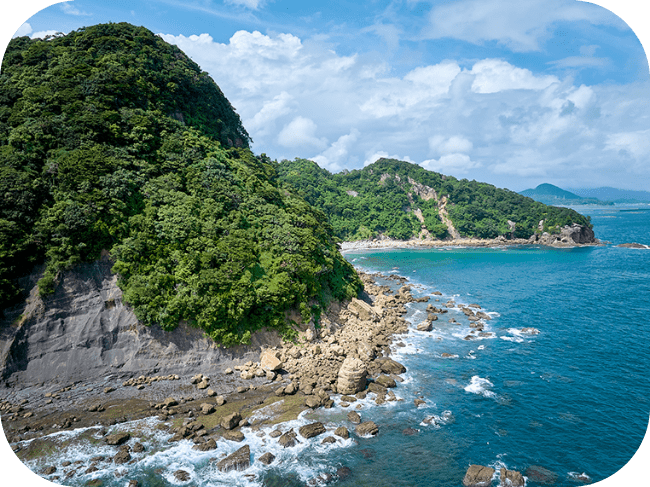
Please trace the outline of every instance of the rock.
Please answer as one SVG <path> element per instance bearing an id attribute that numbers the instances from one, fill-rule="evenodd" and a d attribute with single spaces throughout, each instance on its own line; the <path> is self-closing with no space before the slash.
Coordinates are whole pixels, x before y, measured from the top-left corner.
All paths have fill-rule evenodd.
<path id="1" fill-rule="evenodd" d="M 537 329 L 533 327 L 525 327 L 520 330 L 521 333 L 523 334 L 536 335 L 540 333 L 541 332 Z"/>
<path id="2" fill-rule="evenodd" d="M 479 465 L 470 465 L 462 482 L 465 487 L 487 487 L 491 485 L 492 481 L 492 477 L 495 471 L 493 468 L 491 468 Z"/>
<path id="3" fill-rule="evenodd" d="M 215 440 L 211 438 L 206 441 L 193 446 L 193 449 L 204 452 L 213 450 L 217 448 L 217 444 Z"/>
<path id="4" fill-rule="evenodd" d="M 419 432 L 419 430 L 412 428 L 409 427 L 409 428 L 404 429 L 402 432 L 403 435 L 408 436 L 413 436 L 418 434 Z"/>
<path id="5" fill-rule="evenodd" d="M 50 466 L 43 470 L 43 475 L 50 475 L 57 471 L 55 466 Z"/>
<path id="6" fill-rule="evenodd" d="M 295 446 L 298 442 L 296 433 L 291 429 L 280 436 L 278 442 L 282 447 L 286 448 Z"/>
<path id="7" fill-rule="evenodd" d="M 140 487 L 140 485 L 138 481 L 136 480 L 130 480 L 128 486 L 126 487 Z"/>
<path id="8" fill-rule="evenodd" d="M 386 375 L 381 375 L 375 379 L 375 382 L 385 388 L 392 388 L 396 387 L 396 383 L 394 379 Z"/>
<path id="9" fill-rule="evenodd" d="M 372 421 L 366 421 L 356 426 L 355 430 L 358 436 L 374 436 L 378 434 L 378 426 Z"/>
<path id="10" fill-rule="evenodd" d="M 349 304 L 348 309 L 352 314 L 358 318 L 363 321 L 376 321 L 378 317 L 372 307 L 372 306 L 367 303 L 356 298 L 353 298 Z"/>
<path id="11" fill-rule="evenodd" d="M 245 438 L 244 434 L 240 431 L 227 431 L 222 434 L 223 438 L 227 440 L 239 442 L 243 441 Z"/>
<path id="12" fill-rule="evenodd" d="M 359 424 L 361 423 L 361 419 L 360 415 L 356 412 L 354 411 L 350 411 L 347 416 L 347 418 L 351 423 L 355 424 Z"/>
<path id="13" fill-rule="evenodd" d="M 140 453 L 145 451 L 145 447 L 140 443 L 138 442 L 136 443 L 135 443 L 132 449 L 132 451 L 136 453 Z"/>
<path id="14" fill-rule="evenodd" d="M 224 370 L 224 374 L 228 375 L 233 374 L 233 369 L 231 368 L 227 368 Z"/>
<path id="15" fill-rule="evenodd" d="M 320 398 L 320 397 L 313 395 L 309 395 L 305 401 L 306 406 L 307 406 L 312 409 L 315 409 L 321 406 L 322 402 Z"/>
<path id="16" fill-rule="evenodd" d="M 338 378 L 336 386 L 337 392 L 341 394 L 354 394 L 365 389 L 366 385 L 367 370 L 365 365 L 359 358 L 347 357 L 341 366 L 338 373 Z"/>
<path id="17" fill-rule="evenodd" d="M 275 456 L 269 452 L 266 452 L 258 458 L 258 461 L 265 465 L 269 465 L 275 460 Z"/>
<path id="18" fill-rule="evenodd" d="M 555 484 L 558 479 L 558 475 L 551 471 L 541 466 L 532 465 L 527 468 L 525 473 L 527 478 L 531 481 L 537 483 L 550 485 L 551 484 Z"/>
<path id="19" fill-rule="evenodd" d="M 215 402 L 216 406 L 221 406 L 225 404 L 226 402 L 226 398 L 225 400 L 224 396 L 221 395 L 216 397 Z"/>
<path id="20" fill-rule="evenodd" d="M 115 391 L 115 388 L 113 387 L 107 387 L 104 389 L 104 393 L 109 393 Z"/>
<path id="21" fill-rule="evenodd" d="M 232 470 L 241 471 L 247 469 L 250 465 L 250 448 L 248 444 L 233 453 L 217 463 L 217 469 L 222 472 L 228 472 Z"/>
<path id="22" fill-rule="evenodd" d="M 524 479 L 521 473 L 517 471 L 508 470 L 504 468 L 500 468 L 500 479 L 501 485 L 511 487 L 524 487 L 525 483 Z"/>
<path id="23" fill-rule="evenodd" d="M 349 437 L 349 432 L 347 428 L 343 426 L 339 426 L 335 431 L 334 434 L 344 439 L 348 439 Z"/>
<path id="24" fill-rule="evenodd" d="M 121 432 L 123 433 L 118 433 L 107 436 L 104 440 L 109 445 L 119 446 L 125 443 L 130 439 L 131 435 L 129 433 Z"/>
<path id="25" fill-rule="evenodd" d="M 283 396 L 284 394 L 285 388 L 286 387 L 282 386 L 275 390 L 275 394 L 278 396 Z"/>
<path id="26" fill-rule="evenodd" d="M 233 412 L 233 413 L 223 418 L 221 422 L 222 427 L 227 430 L 231 430 L 237 426 L 242 419 L 241 415 L 237 412 Z"/>
<path id="27" fill-rule="evenodd" d="M 209 382 L 205 379 L 199 383 L 197 384 L 197 388 L 201 390 L 205 389 L 209 386 Z"/>
<path id="28" fill-rule="evenodd" d="M 196 384 L 200 383 L 203 379 L 203 375 L 201 374 L 197 374 L 190 379 L 190 383 L 192 384 Z"/>
<path id="29" fill-rule="evenodd" d="M 319 422 L 316 422 L 300 427 L 299 430 L 300 435 L 308 439 L 319 435 L 325 432 L 325 428 L 323 424 Z"/>
<path id="30" fill-rule="evenodd" d="M 387 374 L 401 374 L 406 372 L 406 368 L 401 364 L 389 358 L 382 358 L 374 361 L 378 363 L 382 371 Z"/>
<path id="31" fill-rule="evenodd" d="M 417 398 L 413 400 L 416 407 L 420 407 L 418 406 L 422 405 L 426 404 L 424 400 Z"/>
<path id="32" fill-rule="evenodd" d="M 163 405 L 169 407 L 177 406 L 178 405 L 178 401 L 175 399 L 171 397 L 169 397 L 163 401 Z"/>
<path id="33" fill-rule="evenodd" d="M 427 332 L 431 331 L 433 327 L 431 322 L 429 321 L 425 321 L 420 323 L 416 327 L 418 331 Z"/>
<path id="34" fill-rule="evenodd" d="M 625 243 L 623 244 L 617 245 L 616 247 L 626 248 L 639 249 L 646 249 L 646 250 L 650 249 L 650 246 L 642 244 L 636 243 Z"/>
<path id="35" fill-rule="evenodd" d="M 181 470 L 177 470 L 173 474 L 176 479 L 181 482 L 185 482 L 190 480 L 190 475 L 187 471 Z"/>
<path id="36" fill-rule="evenodd" d="M 203 403 L 199 406 L 201 407 L 201 412 L 203 415 L 207 415 L 211 414 L 215 412 L 215 407 L 212 405 L 207 403 Z"/>
<path id="37" fill-rule="evenodd" d="M 348 477 L 352 474 L 352 472 L 350 468 L 344 466 L 344 467 L 339 468 L 336 473 L 337 475 L 340 479 L 344 479 Z"/>
<path id="38" fill-rule="evenodd" d="M 122 450 L 121 450 L 115 455 L 113 459 L 116 464 L 122 464 L 126 463 L 131 460 L 131 456 L 129 452 L 125 449 L 124 449 Z"/>
<path id="39" fill-rule="evenodd" d="M 217 393 L 212 389 L 208 389 L 207 393 L 206 393 L 208 397 L 213 397 L 217 395 Z"/>
<path id="40" fill-rule="evenodd" d="M 336 439 L 335 438 L 331 436 L 327 436 L 322 440 L 321 444 L 329 444 L 336 443 Z"/>
<path id="41" fill-rule="evenodd" d="M 292 395 L 296 393 L 298 390 L 298 389 L 294 384 L 293 382 L 289 384 L 284 388 L 284 394 L 288 395 Z"/>
<path id="42" fill-rule="evenodd" d="M 272 438 L 274 438 L 282 436 L 282 432 L 279 430 L 277 429 L 270 432 L 269 435 Z"/>

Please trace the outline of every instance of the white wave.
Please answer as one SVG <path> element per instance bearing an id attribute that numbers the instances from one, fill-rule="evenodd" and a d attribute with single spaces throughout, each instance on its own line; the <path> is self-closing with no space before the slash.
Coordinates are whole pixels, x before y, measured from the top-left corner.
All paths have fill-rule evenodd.
<path id="1" fill-rule="evenodd" d="M 574 479 L 582 481 L 589 481 L 592 479 L 586 473 L 568 472 L 568 476 Z"/>
<path id="2" fill-rule="evenodd" d="M 470 392 L 475 394 L 479 394 L 490 398 L 496 397 L 496 394 L 489 389 L 494 385 L 488 379 L 477 376 L 473 376 L 469 385 L 468 385 L 463 389 L 467 392 Z"/>
<path id="3" fill-rule="evenodd" d="M 520 337 L 515 337 L 501 336 L 499 337 L 503 340 L 517 343 L 521 343 L 525 341 L 524 339 Z"/>

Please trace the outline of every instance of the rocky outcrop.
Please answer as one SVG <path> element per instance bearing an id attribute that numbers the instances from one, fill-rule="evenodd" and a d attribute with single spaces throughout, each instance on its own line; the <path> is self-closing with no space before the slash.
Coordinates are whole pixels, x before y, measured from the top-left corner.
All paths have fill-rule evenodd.
<path id="1" fill-rule="evenodd" d="M 247 469 L 250 465 L 250 448 L 248 444 L 233 453 L 217 463 L 217 469 L 222 472 L 228 472 L 232 470 L 236 470 L 241 471 Z"/>
<path id="2" fill-rule="evenodd" d="M 554 246 L 567 246 L 591 244 L 599 243 L 596 238 L 592 229 L 586 226 L 574 223 L 574 224 L 565 226 L 560 229 L 560 233 L 556 234 L 550 234 L 544 231 L 541 235 L 535 234 L 529 239 L 529 243 L 536 243 L 541 245 Z"/>
<path id="3" fill-rule="evenodd" d="M 495 469 L 479 465 L 470 465 L 462 482 L 465 487 L 487 487 L 491 485 L 492 479 Z"/>
<path id="4" fill-rule="evenodd" d="M 517 471 L 508 470 L 505 468 L 500 468 L 500 484 L 505 487 L 524 487 L 525 483 L 524 479 L 521 473 Z"/>
<path id="5" fill-rule="evenodd" d="M 650 246 L 642 244 L 636 243 L 623 243 L 625 244 L 620 244 L 615 247 L 627 248 L 638 249 L 650 250 Z"/>
<path id="6" fill-rule="evenodd" d="M 378 426 L 372 421 L 366 421 L 356 426 L 355 430 L 358 436 L 365 437 L 371 436 L 375 436 L 378 434 L 379 430 Z"/>
<path id="7" fill-rule="evenodd" d="M 305 425 L 299 428 L 299 434 L 303 437 L 308 439 L 319 435 L 325 432 L 325 428 L 323 424 L 319 422 L 315 422 L 307 425 Z"/>
<path id="8" fill-rule="evenodd" d="M 337 392 L 341 394 L 354 394 L 364 390 L 366 386 L 367 369 L 365 364 L 360 359 L 352 357 L 347 357 L 344 361 L 338 373 Z"/>
<path id="9" fill-rule="evenodd" d="M 62 275 L 61 281 L 53 295 L 40 299 L 35 283 L 40 276 L 36 273 L 27 280 L 33 286 L 23 305 L 4 311 L 4 317 L 0 323 L 0 376 L 10 383 L 34 384 L 55 380 L 70 382 L 77 380 L 100 380 L 114 372 L 174 374 L 190 375 L 197 372 L 219 374 L 225 367 L 246 359 L 258 359 L 261 346 L 271 347 L 280 345 L 281 341 L 276 332 L 259 332 L 253 335 L 251 346 L 222 348 L 206 337 L 203 331 L 182 323 L 172 332 L 164 331 L 156 326 L 147 327 L 140 324 L 130 308 L 122 303 L 122 292 L 117 286 L 117 276 L 111 272 L 112 262 L 105 257 L 93 263 L 80 265 Z"/>

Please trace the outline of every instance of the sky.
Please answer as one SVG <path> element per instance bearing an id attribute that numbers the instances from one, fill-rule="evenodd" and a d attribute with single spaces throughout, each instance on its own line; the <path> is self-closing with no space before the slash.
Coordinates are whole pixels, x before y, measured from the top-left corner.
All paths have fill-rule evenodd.
<path id="1" fill-rule="evenodd" d="M 144 26 L 179 47 L 212 76 L 237 111 L 253 140 L 252 151 L 278 159 L 308 158 L 332 172 L 363 167 L 384 156 L 416 163 L 444 174 L 486 182 L 518 191 L 548 182 L 566 188 L 612 186 L 625 189 L 650 190 L 650 77 L 646 55 L 635 33 L 621 19 L 603 7 L 574 0 L 377 0 L 365 2 L 343 0 L 302 2 L 279 0 L 77 0 L 49 6 L 24 22 L 13 35 L 43 36 L 103 22 L 127 22 Z"/>

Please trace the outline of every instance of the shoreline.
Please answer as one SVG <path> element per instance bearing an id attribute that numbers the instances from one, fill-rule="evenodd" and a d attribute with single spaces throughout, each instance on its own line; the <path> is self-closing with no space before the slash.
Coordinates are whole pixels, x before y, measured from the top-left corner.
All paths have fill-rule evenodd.
<path id="1" fill-rule="evenodd" d="M 322 317 L 319 330 L 312 325 L 299 334 L 298 344 L 287 343 L 262 351 L 259 364 L 251 361 L 237 365 L 227 374 L 208 379 L 183 377 L 177 375 L 146 377 L 127 373 L 100 384 L 79 382 L 54 389 L 52 384 L 30 387 L 26 390 L 4 389 L 0 410 L 5 435 L 20 460 L 37 464 L 41 470 L 33 472 L 49 480 L 60 480 L 83 475 L 98 468 L 96 462 L 67 468 L 43 463 L 58 442 L 56 433 L 86 428 L 95 433 L 91 440 L 104 448 L 108 430 L 121 431 L 120 424 L 146 418 L 158 418 L 158 429 L 173 435 L 170 440 L 192 439 L 198 448 L 205 448 L 208 440 L 237 439 L 243 426 L 263 434 L 260 428 L 277 425 L 277 430 L 307 411 L 321 407 L 331 408 L 335 403 L 329 394 L 336 394 L 336 404 L 363 413 L 361 403 L 352 404 L 370 393 L 377 405 L 400 399 L 391 390 L 407 369 L 390 358 L 390 345 L 397 334 L 408 333 L 409 323 L 402 317 L 406 312 L 405 304 L 416 300 L 409 291 L 408 279 L 400 276 L 369 275 L 357 269 L 364 283 L 364 300 L 354 299 L 345 306 L 333 306 Z M 344 362 L 364 369 L 369 381 L 353 386 L 358 370 L 351 369 L 343 382 L 340 371 Z M 223 427 L 224 417 L 239 413 L 241 420 L 231 430 Z M 398 289 L 393 291 L 387 286 L 378 286 L 373 276 L 395 281 Z M 253 420 L 256 412 L 275 408 L 276 412 L 261 420 Z M 281 365 L 267 365 L 265 374 L 259 373 L 263 360 L 273 361 L 273 356 Z M 187 425 L 202 425 L 198 433 L 187 430 Z M 345 434 L 352 437 L 355 425 L 343 422 L 351 428 Z M 352 389 L 344 390 L 345 380 L 353 384 Z M 86 433 L 79 435 L 80 440 L 89 440 L 90 436 Z M 113 460 L 117 471 L 119 451 Z M 242 380 L 249 385 L 235 388 Z M 364 436 L 357 431 L 356 436 L 360 442 Z M 226 392 L 227 379 L 231 385 Z"/>

